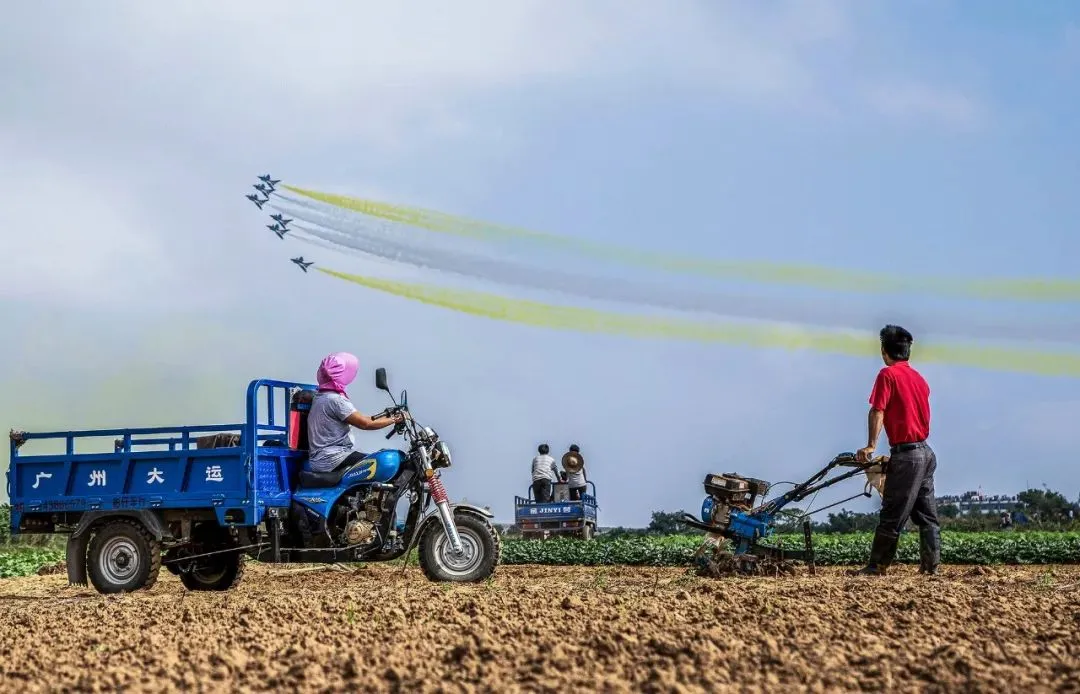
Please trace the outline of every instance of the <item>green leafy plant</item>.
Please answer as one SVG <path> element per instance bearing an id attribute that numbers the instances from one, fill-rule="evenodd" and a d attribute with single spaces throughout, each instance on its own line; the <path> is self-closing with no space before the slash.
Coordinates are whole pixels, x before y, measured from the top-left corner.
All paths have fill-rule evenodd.
<path id="1" fill-rule="evenodd" d="M 0 547 L 0 578 L 6 578 L 32 575 L 38 572 L 42 567 L 54 564 L 64 559 L 65 554 L 64 550 L 50 548 L 13 546 Z"/>
<path id="2" fill-rule="evenodd" d="M 623 536 L 612 539 L 599 537 L 591 541 L 562 538 L 539 541 L 506 539 L 503 544 L 502 564 L 677 566 L 689 564 L 701 540 L 700 536 L 672 535 L 668 536 Z M 942 562 L 948 564 L 1063 564 L 1080 562 L 1080 532 L 970 533 L 942 532 Z M 815 561 L 822 565 L 856 565 L 868 561 L 872 533 L 852 533 L 814 536 Z M 918 563 L 918 534 L 906 532 L 899 544 L 896 562 Z M 802 534 L 774 535 L 767 543 L 797 550 L 802 548 Z"/>
<path id="3" fill-rule="evenodd" d="M 651 535 L 633 536 L 623 535 L 613 538 L 600 536 L 588 542 L 565 537 L 543 541 L 512 539 L 503 539 L 501 564 L 524 564 L 598 566 L 622 565 L 641 566 L 688 566 L 701 541 L 701 536 L 685 535 Z M 1031 531 L 1022 533 L 994 532 L 943 532 L 941 557 L 944 564 L 1080 564 L 1080 532 Z M 815 559 L 819 565 L 857 565 L 868 561 L 872 533 L 822 534 L 814 537 Z M 18 545 L 0 546 L 0 578 L 31 575 L 41 568 L 64 560 L 62 547 L 37 547 Z M 901 563 L 918 563 L 918 533 L 904 533 L 899 544 L 896 562 Z M 770 537 L 766 543 L 798 550 L 802 548 L 802 534 L 789 534 Z M 596 580 L 600 586 L 607 578 L 601 574 Z"/>

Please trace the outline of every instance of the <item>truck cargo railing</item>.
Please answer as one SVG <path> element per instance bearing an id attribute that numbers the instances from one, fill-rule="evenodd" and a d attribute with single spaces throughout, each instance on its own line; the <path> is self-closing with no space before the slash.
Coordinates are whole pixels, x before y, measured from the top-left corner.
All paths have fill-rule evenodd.
<path id="1" fill-rule="evenodd" d="M 103 507 L 111 497 L 113 508 L 124 508 L 135 505 L 178 509 L 205 496 L 213 506 L 245 506 L 247 519 L 262 517 L 258 508 L 260 491 L 274 498 L 288 495 L 287 480 L 300 452 L 288 450 L 289 430 L 288 401 L 293 390 L 314 390 L 313 385 L 271 380 L 254 380 L 246 391 L 246 422 L 170 427 L 146 427 L 40 432 L 10 432 L 10 464 L 7 476 L 8 497 L 26 510 L 91 510 Z M 63 446 L 63 452 L 26 454 L 24 447 L 30 442 L 53 441 Z"/>
<path id="2" fill-rule="evenodd" d="M 591 481 L 587 481 L 586 486 L 590 489 L 592 493 L 583 493 L 581 500 L 577 502 L 571 501 L 554 501 L 549 503 L 580 503 L 593 507 L 597 507 L 595 484 Z M 515 496 L 515 505 L 518 506 L 529 504 L 539 503 L 533 497 L 533 490 L 530 485 L 526 497 Z"/>
<path id="3" fill-rule="evenodd" d="M 587 484 L 593 494 L 583 493 L 581 500 L 574 500 L 564 499 L 540 503 L 533 498 L 533 491 L 531 486 L 526 497 L 515 496 L 515 522 L 542 522 L 547 524 L 568 521 L 594 521 L 597 517 L 597 506 L 595 494 L 595 486 L 590 480 Z"/>

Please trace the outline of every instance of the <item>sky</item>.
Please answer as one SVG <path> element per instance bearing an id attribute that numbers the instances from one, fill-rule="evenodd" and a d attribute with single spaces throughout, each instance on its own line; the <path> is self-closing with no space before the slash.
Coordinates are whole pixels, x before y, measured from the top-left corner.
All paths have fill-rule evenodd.
<path id="1" fill-rule="evenodd" d="M 240 421 L 247 381 L 262 376 L 309 382 L 322 356 L 343 349 L 359 355 L 362 374 L 349 391 L 358 407 L 373 413 L 387 404 L 373 386 L 374 368 L 386 366 L 393 388 L 407 387 L 414 413 L 452 443 L 456 465 L 445 477 L 451 496 L 490 506 L 500 520 L 512 517 L 513 496 L 527 492 L 530 460 L 542 441 L 558 452 L 578 442 L 598 491 L 601 525 L 645 525 L 652 510 L 698 509 L 707 472 L 736 472 L 773 481 L 798 481 L 865 439 L 867 397 L 880 360 L 581 334 L 502 323 L 418 304 L 292 267 L 285 249 L 242 195 L 262 172 L 298 186 L 401 203 L 603 242 L 710 257 L 814 264 L 898 273 L 1075 278 L 1080 248 L 1080 7 L 1067 0 L 1031 4 L 916 0 L 907 3 L 558 1 L 411 3 L 245 1 L 162 3 L 39 1 L 9 8 L 0 27 L 0 226 L 2 344 L 0 422 L 23 431 Z M 917 335 L 913 362 L 931 382 L 938 493 L 1008 493 L 1044 485 L 1080 496 L 1080 470 L 1069 461 L 1080 403 L 1076 381 L 918 363 L 919 316 L 931 308 L 925 297 L 874 296 L 865 330 L 899 320 Z M 973 308 L 1004 322 L 1037 314 L 1071 329 L 1080 325 L 1080 307 L 998 304 Z M 424 274 L 341 254 L 334 269 L 424 281 Z M 379 433 L 356 434 L 368 450 L 385 444 Z M 859 492 L 854 482 L 821 502 Z M 867 303 L 865 296 L 820 299 Z M 877 499 L 847 505 L 869 511 Z"/>

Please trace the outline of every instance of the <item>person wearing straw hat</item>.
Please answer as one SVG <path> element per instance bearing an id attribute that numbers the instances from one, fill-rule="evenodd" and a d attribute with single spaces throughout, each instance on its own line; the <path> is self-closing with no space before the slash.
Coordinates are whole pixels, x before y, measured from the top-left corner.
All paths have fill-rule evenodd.
<path id="1" fill-rule="evenodd" d="M 578 471 L 566 471 L 566 481 L 568 486 L 570 501 L 580 501 L 585 492 L 588 480 L 585 471 L 584 461 Z M 569 453 L 577 454 L 580 458 L 580 447 L 576 444 L 569 445 Z"/>

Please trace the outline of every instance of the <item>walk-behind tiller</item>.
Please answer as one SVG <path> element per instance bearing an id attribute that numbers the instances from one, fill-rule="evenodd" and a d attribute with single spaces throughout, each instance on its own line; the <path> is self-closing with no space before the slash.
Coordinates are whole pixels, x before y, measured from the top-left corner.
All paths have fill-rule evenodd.
<path id="1" fill-rule="evenodd" d="M 719 576 L 734 574 L 794 574 L 793 561 L 804 561 L 813 575 L 815 568 L 811 529 L 809 516 L 860 497 L 871 497 L 871 487 L 882 493 L 888 457 L 879 457 L 865 463 L 857 462 L 854 453 L 841 453 L 812 477 L 783 494 L 757 506 L 756 500 L 767 495 L 772 485 L 760 479 L 747 478 L 733 473 L 711 474 L 705 478 L 704 486 L 708 495 L 702 504 L 700 520 L 687 513 L 682 520 L 688 525 L 706 532 L 706 538 L 695 555 L 698 572 L 704 575 Z M 758 543 L 774 533 L 777 519 L 784 507 L 814 495 L 826 488 L 858 475 L 867 475 L 864 491 L 851 497 L 799 515 L 802 521 L 803 549 L 791 551 L 780 545 L 768 546 Z M 839 468 L 850 468 L 840 474 L 828 475 Z"/>

